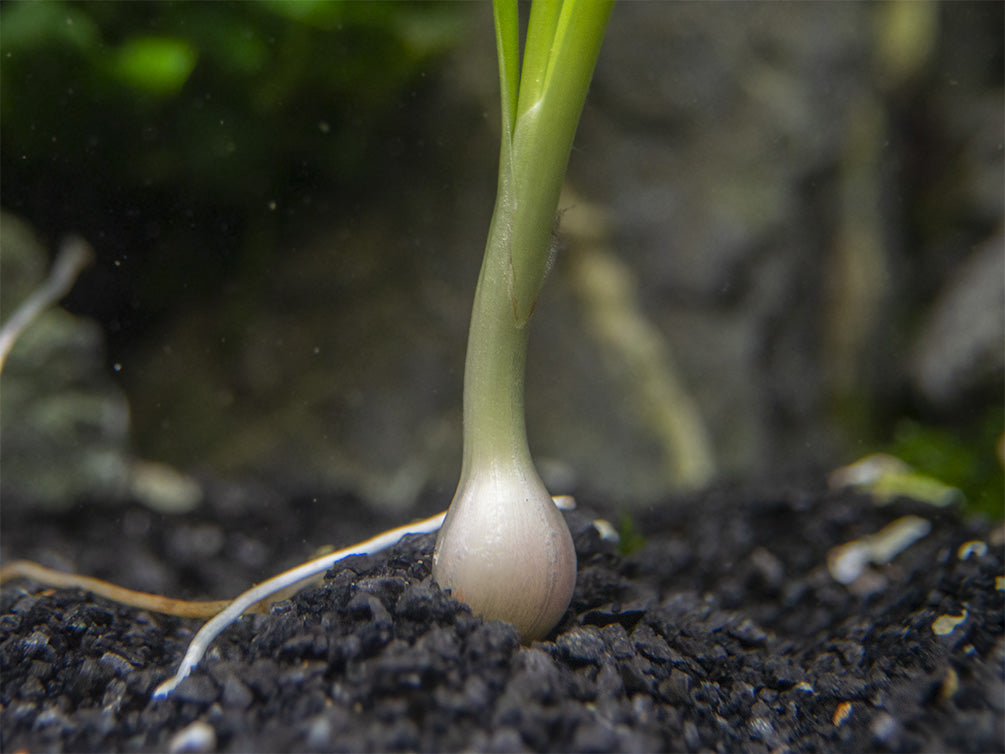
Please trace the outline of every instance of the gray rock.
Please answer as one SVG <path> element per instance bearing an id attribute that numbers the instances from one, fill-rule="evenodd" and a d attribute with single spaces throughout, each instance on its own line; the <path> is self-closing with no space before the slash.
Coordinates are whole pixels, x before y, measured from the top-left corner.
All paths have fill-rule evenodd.
<path id="1" fill-rule="evenodd" d="M 975 249 L 946 282 L 938 294 L 917 338 L 914 352 L 912 376 L 919 391 L 936 406 L 948 409 L 972 393 L 996 385 L 1000 387 L 1005 367 L 1005 238 L 1000 232 Z"/>

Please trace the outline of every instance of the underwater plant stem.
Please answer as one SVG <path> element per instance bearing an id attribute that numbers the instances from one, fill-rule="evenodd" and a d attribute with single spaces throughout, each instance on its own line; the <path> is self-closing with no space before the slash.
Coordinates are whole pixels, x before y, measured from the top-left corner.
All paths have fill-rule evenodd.
<path id="1" fill-rule="evenodd" d="M 566 0 L 561 3 L 533 3 L 522 75 L 518 85 L 514 80 L 516 0 L 496 0 L 494 5 L 502 97 L 503 128 L 497 197 L 472 311 L 464 378 L 464 455 L 462 481 L 473 466 L 509 457 L 519 464 L 530 461 L 525 429 L 524 382 L 528 323 L 547 272 L 552 248 L 558 202 L 576 129 L 589 86 L 613 0 Z"/>
<path id="2" fill-rule="evenodd" d="M 462 479 L 476 466 L 494 459 L 509 458 L 518 463 L 530 462 L 530 453 L 526 437 L 524 401 L 524 381 L 528 328 L 517 322 L 511 297 L 511 269 L 506 249 L 508 230 L 496 230 L 505 220 L 500 219 L 498 215 L 493 218 L 490 240 L 479 278 L 470 325 L 464 377 L 463 407 L 464 427 Z"/>
<path id="3" fill-rule="evenodd" d="M 517 0 L 494 0 L 494 16 L 500 76 L 502 130 L 497 197 L 473 305 L 465 367 L 463 402 L 463 459 L 460 479 L 434 550 L 433 574 L 438 583 L 484 618 L 504 620 L 514 625 L 525 643 L 544 637 L 558 623 L 571 601 L 576 579 L 576 555 L 570 532 L 534 466 L 528 443 L 525 422 L 524 386 L 528 325 L 550 263 L 558 202 L 572 144 L 613 0 L 537 0 L 532 4 L 521 81 L 515 81 L 519 48 Z"/>

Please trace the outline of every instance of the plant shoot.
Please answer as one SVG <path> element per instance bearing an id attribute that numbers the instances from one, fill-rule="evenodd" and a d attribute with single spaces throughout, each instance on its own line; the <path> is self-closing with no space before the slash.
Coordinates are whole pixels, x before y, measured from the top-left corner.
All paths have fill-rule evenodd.
<path id="1" fill-rule="evenodd" d="M 574 137 L 612 5 L 612 0 L 538 0 L 531 5 L 522 69 L 519 75 L 519 29 L 517 0 L 496 0 L 493 7 L 501 86 L 502 136 L 497 197 L 472 312 L 464 377 L 464 436 L 462 469 L 458 487 L 437 539 L 433 568 L 434 579 L 485 618 L 513 622 L 525 642 L 544 637 L 558 622 L 571 600 L 576 578 L 576 557 L 568 527 L 541 480 L 531 458 L 525 427 L 524 380 L 528 325 L 547 271 L 558 202 Z"/>

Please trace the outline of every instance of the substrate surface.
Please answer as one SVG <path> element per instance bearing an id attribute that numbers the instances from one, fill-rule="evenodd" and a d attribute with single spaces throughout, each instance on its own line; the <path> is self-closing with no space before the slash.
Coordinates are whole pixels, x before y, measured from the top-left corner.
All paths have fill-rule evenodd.
<path id="1" fill-rule="evenodd" d="M 70 590 L 45 590 L 24 582 L 5 584 L 0 599 L 0 748 L 4 751 L 177 751 L 280 752 L 311 751 L 1001 751 L 1005 733 L 1005 658 L 1001 530 L 907 499 L 880 507 L 863 495 L 811 485 L 765 492 L 724 489 L 664 504 L 634 517 L 642 547 L 627 555 L 600 536 L 594 518 L 620 519 L 616 504 L 588 501 L 568 517 L 580 560 L 574 603 L 549 640 L 522 647 L 512 626 L 480 620 L 435 585 L 430 576 L 433 535 L 407 538 L 383 554 L 342 561 L 320 585 L 274 605 L 270 615 L 246 616 L 216 641 L 208 656 L 169 699 L 151 700 L 153 688 L 173 673 L 198 623 L 139 611 Z M 93 508 L 57 519 L 4 515 L 4 558 L 30 557 L 141 588 L 157 587 L 175 595 L 225 598 L 291 564 L 325 527 L 341 526 L 341 545 L 400 522 L 368 514 L 357 501 L 296 500 L 250 513 L 239 505 L 212 501 L 197 518 L 157 516 L 139 508 Z M 930 523 L 928 531 L 882 564 L 835 549 L 850 542 L 876 543 L 878 532 L 909 515 Z"/>

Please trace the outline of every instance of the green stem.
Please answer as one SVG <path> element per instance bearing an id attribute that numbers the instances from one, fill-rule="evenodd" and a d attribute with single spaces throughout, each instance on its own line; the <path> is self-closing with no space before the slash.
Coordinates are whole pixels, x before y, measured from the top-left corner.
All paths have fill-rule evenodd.
<path id="1" fill-rule="evenodd" d="M 462 485 L 471 469 L 485 463 L 509 463 L 522 467 L 531 462 L 525 427 L 524 380 L 528 324 L 547 270 L 559 196 L 577 126 L 613 0 L 537 0 L 532 8 L 521 81 L 515 82 L 516 0 L 496 0 L 494 10 L 502 92 L 503 133 L 497 198 L 472 312 L 465 371 L 464 396 L 464 454 Z"/>
<path id="2" fill-rule="evenodd" d="M 462 484 L 471 468 L 511 458 L 519 466 L 531 460 L 525 431 L 524 380 L 528 329 L 517 322 L 511 297 L 512 277 L 508 250 L 513 220 L 508 202 L 502 201 L 503 195 L 501 190 L 490 229 L 489 240 L 476 291 L 469 332 L 464 381 L 464 442 Z"/>

